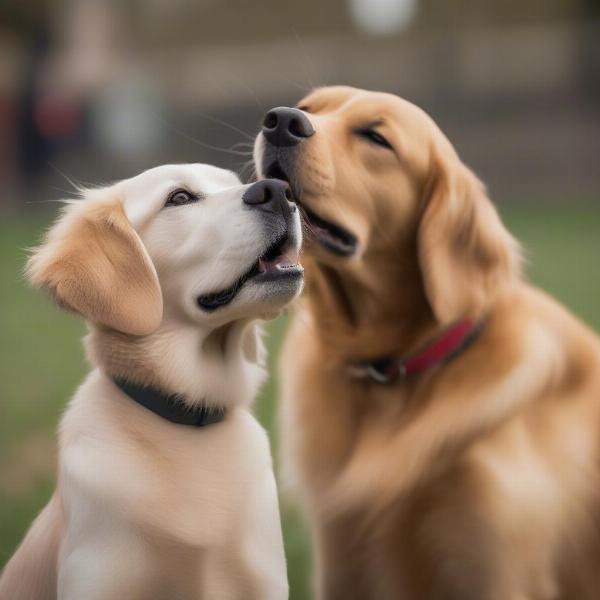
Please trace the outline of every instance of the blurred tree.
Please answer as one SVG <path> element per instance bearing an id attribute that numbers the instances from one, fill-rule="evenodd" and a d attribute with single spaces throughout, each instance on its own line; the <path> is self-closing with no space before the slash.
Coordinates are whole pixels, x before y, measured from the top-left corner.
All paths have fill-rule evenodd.
<path id="1" fill-rule="evenodd" d="M 582 86 L 589 96 L 592 102 L 597 103 L 600 99 L 600 44 L 598 38 L 598 31 L 597 26 L 600 21 L 600 0 L 581 0 L 582 6 L 582 14 L 586 24 L 583 30 L 581 38 L 581 63 L 580 76 Z"/>
<path id="2" fill-rule="evenodd" d="M 34 36 L 39 29 L 41 24 L 47 24 L 50 12 L 56 3 L 51 0 L 30 0 L 25 2 L 11 1 L 0 2 L 0 33 L 26 37 Z"/>

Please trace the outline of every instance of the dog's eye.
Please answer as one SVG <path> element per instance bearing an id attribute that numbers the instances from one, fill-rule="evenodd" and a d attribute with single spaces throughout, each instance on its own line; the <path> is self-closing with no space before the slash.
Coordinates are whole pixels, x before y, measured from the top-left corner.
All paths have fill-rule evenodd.
<path id="1" fill-rule="evenodd" d="M 198 196 L 186 190 L 182 189 L 177 189 L 170 193 L 164 206 L 179 206 L 195 202 L 199 199 Z"/>
<path id="2" fill-rule="evenodd" d="M 356 134 L 372 143 L 385 148 L 392 149 L 391 145 L 385 137 L 377 131 L 373 129 L 369 128 L 365 128 L 357 131 Z"/>

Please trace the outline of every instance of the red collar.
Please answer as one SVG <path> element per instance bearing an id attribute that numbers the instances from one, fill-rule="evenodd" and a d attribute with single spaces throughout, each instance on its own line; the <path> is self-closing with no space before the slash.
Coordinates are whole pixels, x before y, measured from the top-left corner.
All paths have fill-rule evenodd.
<path id="1" fill-rule="evenodd" d="M 350 371 L 353 376 L 360 378 L 367 378 L 381 384 L 393 383 L 400 378 L 406 378 L 423 372 L 455 356 L 467 347 L 479 331 L 481 323 L 470 320 L 463 320 L 451 326 L 438 337 L 413 354 L 402 358 L 392 357 L 383 357 L 370 361 L 350 364 Z"/>

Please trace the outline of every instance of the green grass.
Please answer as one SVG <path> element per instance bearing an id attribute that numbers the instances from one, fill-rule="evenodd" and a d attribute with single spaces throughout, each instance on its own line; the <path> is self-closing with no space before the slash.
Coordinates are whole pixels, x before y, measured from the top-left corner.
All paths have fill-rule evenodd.
<path id="1" fill-rule="evenodd" d="M 24 249 L 36 241 L 45 224 L 42 220 L 4 218 L 0 224 L 0 338 L 2 342 L 0 346 L 0 565 L 7 560 L 35 515 L 48 499 L 54 484 L 54 431 L 66 401 L 86 371 L 80 340 L 85 328 L 77 319 L 57 311 L 43 295 L 29 290 L 22 281 L 21 274 L 26 255 Z M 559 298 L 588 323 L 600 330 L 600 208 L 576 206 L 510 207 L 503 211 L 507 225 L 524 244 L 529 262 L 529 274 L 534 281 Z M 308 538 L 300 516 L 284 503 L 283 512 L 286 547 L 293 600 L 309 599 L 309 579 L 310 565 Z M 274 429 L 277 381 L 271 377 L 256 407 L 257 414 L 276 440 Z M 285 320 L 279 320 L 269 326 L 270 361 L 272 372 L 285 327 Z"/>

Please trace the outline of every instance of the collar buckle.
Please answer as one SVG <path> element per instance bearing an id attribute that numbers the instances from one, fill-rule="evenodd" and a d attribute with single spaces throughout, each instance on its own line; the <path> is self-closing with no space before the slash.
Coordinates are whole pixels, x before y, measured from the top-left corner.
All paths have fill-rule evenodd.
<path id="1" fill-rule="evenodd" d="M 374 382 L 381 384 L 390 384 L 398 379 L 406 376 L 406 368 L 402 361 L 386 359 L 380 359 L 367 364 L 366 367 L 366 373 Z"/>
<path id="2" fill-rule="evenodd" d="M 466 319 L 452 325 L 438 337 L 412 355 L 401 358 L 392 357 L 382 357 L 349 365 L 349 372 L 352 376 L 363 379 L 368 379 L 378 384 L 386 385 L 394 383 L 399 379 L 404 379 L 426 371 L 453 358 L 465 350 L 475 338 L 483 326 L 482 322 L 476 322 Z"/>

